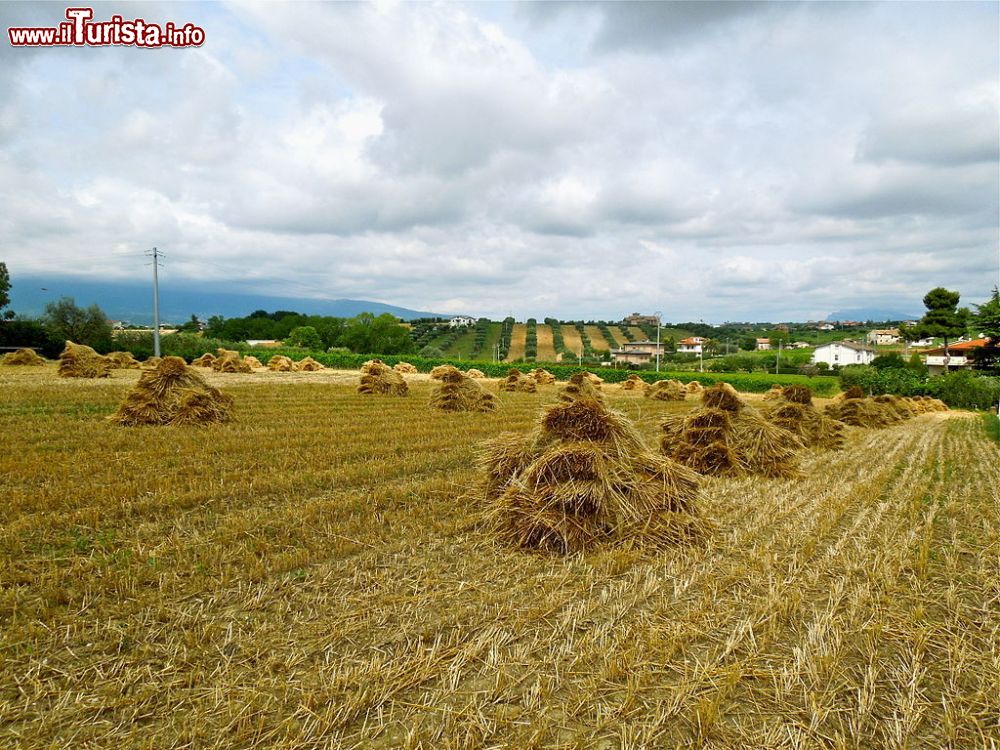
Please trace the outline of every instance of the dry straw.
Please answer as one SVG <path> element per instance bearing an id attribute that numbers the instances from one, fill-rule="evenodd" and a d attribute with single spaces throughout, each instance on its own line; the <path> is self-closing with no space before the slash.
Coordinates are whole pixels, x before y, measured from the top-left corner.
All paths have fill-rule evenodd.
<path id="1" fill-rule="evenodd" d="M 546 370 L 541 368 L 537 368 L 529 374 L 529 377 L 533 378 L 538 385 L 550 385 L 556 382 L 555 376 Z"/>
<path id="2" fill-rule="evenodd" d="M 402 374 L 414 374 L 418 372 L 418 369 L 413 365 L 409 363 L 400 361 L 393 366 L 394 370 Z"/>
<path id="3" fill-rule="evenodd" d="M 689 394 L 700 395 L 704 389 L 701 383 L 697 380 L 693 380 L 686 385 L 686 389 Z"/>
<path id="4" fill-rule="evenodd" d="M 99 378 L 110 377 L 111 362 L 90 347 L 67 341 L 64 349 L 60 355 L 58 373 L 59 377 L 90 378 Z"/>
<path id="5" fill-rule="evenodd" d="M 201 374 L 186 365 L 182 358 L 173 356 L 163 357 L 155 369 L 144 371 L 136 385 L 130 390 L 116 413 L 110 417 L 111 421 L 124 426 L 155 425 L 194 425 L 228 421 L 233 399 L 206 383 Z"/>
<path id="6" fill-rule="evenodd" d="M 141 365 L 131 352 L 123 351 L 116 351 L 104 356 L 111 364 L 112 369 L 140 369 Z"/>
<path id="7" fill-rule="evenodd" d="M 267 364 L 267 368 L 271 371 L 282 372 L 288 372 L 294 370 L 294 362 L 289 357 L 282 355 L 275 355 L 270 358 Z"/>
<path id="8" fill-rule="evenodd" d="M 298 372 L 315 372 L 325 370 L 325 366 L 311 357 L 308 356 L 294 364 L 294 370 Z"/>
<path id="9" fill-rule="evenodd" d="M 778 397 L 770 396 L 769 402 L 763 407 L 762 412 L 769 421 L 797 436 L 804 446 L 835 450 L 842 449 L 844 444 L 844 425 L 819 411 L 812 403 L 812 392 L 807 386 L 793 385 L 782 388 Z"/>
<path id="10" fill-rule="evenodd" d="M 523 374 L 516 368 L 512 368 L 509 372 L 506 378 L 499 383 L 499 390 L 505 392 L 522 392 L 535 393 L 537 390 L 537 385 L 535 380 Z"/>
<path id="11" fill-rule="evenodd" d="M 453 366 L 445 372 L 441 373 L 438 379 L 441 383 L 434 387 L 430 399 L 431 406 L 442 410 L 456 412 L 462 411 L 483 412 L 488 412 L 496 409 L 496 401 L 493 395 L 485 391 L 481 385 Z"/>
<path id="12" fill-rule="evenodd" d="M 486 517 L 489 527 L 503 544 L 564 555 L 583 551 L 600 544 L 665 546 L 696 539 L 701 528 L 695 507 L 699 481 L 694 472 L 648 450 L 629 420 L 593 399 L 581 398 L 549 407 L 543 413 L 538 426 L 529 434 L 506 433 L 482 446 L 479 463 L 485 474 Z"/>
<path id="13" fill-rule="evenodd" d="M 212 369 L 218 372 L 233 373 L 252 373 L 252 367 L 243 360 L 239 352 L 220 348 L 217 351 L 217 356 L 211 365 Z"/>
<path id="14" fill-rule="evenodd" d="M 685 399 L 687 395 L 687 389 L 683 384 L 676 380 L 661 380 L 653 383 L 645 390 L 645 397 L 657 400 L 670 401 L 679 401 Z"/>
<path id="15" fill-rule="evenodd" d="M 769 422 L 760 412 L 743 402 L 731 385 L 720 383 L 702 391 L 702 406 L 685 416 L 673 415 L 662 422 L 661 448 L 666 455 L 703 474 L 725 476 L 753 474 L 771 477 L 793 477 L 798 475 L 797 452 L 802 444 L 795 435 Z"/>
<path id="16" fill-rule="evenodd" d="M 253 369 L 260 369 L 264 367 L 262 363 L 255 356 L 249 355 L 243 356 L 243 361 Z"/>
<path id="17" fill-rule="evenodd" d="M 628 378 L 620 384 L 623 391 L 644 391 L 649 385 L 636 374 L 630 374 Z"/>
<path id="18" fill-rule="evenodd" d="M 372 395 L 376 394 L 381 395 L 404 396 L 408 395 L 408 386 L 402 375 L 386 365 L 381 360 L 376 359 L 366 362 L 361 369 L 362 374 L 357 393 Z"/>
<path id="19" fill-rule="evenodd" d="M 12 353 L 6 354 L 1 360 L 3 365 L 22 366 L 40 366 L 46 364 L 46 360 L 37 354 L 34 350 L 26 348 L 21 348 Z"/>
<path id="20" fill-rule="evenodd" d="M 216 358 L 213 354 L 207 352 L 191 361 L 191 366 L 211 368 Z"/>
<path id="21" fill-rule="evenodd" d="M 142 369 L 152 369 L 158 366 L 161 360 L 161 357 L 156 356 L 152 356 L 143 361 L 142 365 Z"/>
<path id="22" fill-rule="evenodd" d="M 474 368 L 470 368 L 466 373 L 467 376 L 474 379 L 486 379 L 486 374 L 479 370 Z"/>
<path id="23" fill-rule="evenodd" d="M 559 391 L 559 399 L 564 402 L 570 402 L 581 399 L 590 399 L 603 403 L 603 396 L 601 392 L 587 376 L 590 373 L 582 372 L 576 372 Z"/>

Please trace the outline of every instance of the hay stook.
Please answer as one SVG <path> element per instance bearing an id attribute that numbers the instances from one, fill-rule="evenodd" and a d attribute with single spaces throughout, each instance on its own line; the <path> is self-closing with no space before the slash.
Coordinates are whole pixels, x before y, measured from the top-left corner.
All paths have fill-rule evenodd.
<path id="1" fill-rule="evenodd" d="M 269 371 L 280 372 L 289 372 L 294 370 L 294 363 L 289 357 L 282 355 L 274 355 L 267 361 L 267 368 Z"/>
<path id="2" fill-rule="evenodd" d="M 686 388 L 683 384 L 676 380 L 659 380 L 650 385 L 645 391 L 644 396 L 655 400 L 668 401 L 678 401 L 685 400 L 688 392 Z"/>
<path id="3" fill-rule="evenodd" d="M 498 387 L 501 392 L 520 392 L 533 393 L 537 392 L 537 385 L 535 380 L 523 374 L 516 368 L 512 368 L 505 379 L 500 381 Z"/>
<path id="4" fill-rule="evenodd" d="M 86 378 L 102 378 L 109 377 L 112 366 L 111 362 L 90 347 L 67 341 L 59 359 L 58 374 L 61 377 Z"/>
<path id="5" fill-rule="evenodd" d="M 128 393 L 116 413 L 108 419 L 124 426 L 157 425 L 198 425 L 228 421 L 233 402 L 232 398 L 206 383 L 201 374 L 186 365 L 181 357 L 168 356 L 161 359 L 154 369 L 145 370 L 137 383 Z"/>
<path id="6" fill-rule="evenodd" d="M 431 406 L 438 409 L 455 412 L 465 411 L 472 412 L 489 412 L 496 409 L 496 401 L 494 396 L 483 389 L 481 385 L 456 368 L 451 366 L 450 370 L 440 373 L 438 379 L 440 383 L 434 387 L 430 399 Z"/>
<path id="7" fill-rule="evenodd" d="M 415 374 L 419 371 L 413 364 L 401 361 L 396 363 L 393 367 L 395 371 L 401 374 Z"/>
<path id="8" fill-rule="evenodd" d="M 506 433 L 483 445 L 478 462 L 485 474 L 486 523 L 502 543 L 515 547 L 561 554 L 583 552 L 599 545 L 632 545 L 661 547 L 694 541 L 703 530 L 695 508 L 699 482 L 694 472 L 648 450 L 634 427 L 620 414 L 610 411 L 595 399 L 581 398 L 549 407 L 543 413 L 537 428 L 527 435 Z"/>
<path id="9" fill-rule="evenodd" d="M 360 383 L 357 389 L 358 393 L 368 395 L 378 395 L 407 396 L 409 391 L 407 384 L 402 375 L 386 365 L 381 360 L 376 359 L 363 363 Z"/>
<path id="10" fill-rule="evenodd" d="M 33 349 L 25 348 L 20 348 L 14 352 L 4 355 L 0 361 L 3 365 L 18 366 L 42 366 L 46 364 L 46 360 L 37 354 Z"/>

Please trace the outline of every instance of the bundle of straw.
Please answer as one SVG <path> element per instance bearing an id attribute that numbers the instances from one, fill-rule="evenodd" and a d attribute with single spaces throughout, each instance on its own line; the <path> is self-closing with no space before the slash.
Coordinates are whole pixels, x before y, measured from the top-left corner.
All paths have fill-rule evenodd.
<path id="1" fill-rule="evenodd" d="M 243 361 L 249 366 L 253 369 L 260 369 L 264 367 L 262 363 L 255 356 L 249 355 L 243 356 Z"/>
<path id="2" fill-rule="evenodd" d="M 496 407 L 495 397 L 483 389 L 481 385 L 453 366 L 447 371 L 442 373 L 438 379 L 442 382 L 432 390 L 430 401 L 432 407 L 448 411 L 462 411 L 485 412 L 493 411 Z"/>
<path id="3" fill-rule="evenodd" d="M 588 377 L 586 372 L 578 372 L 573 374 L 569 380 L 559 391 L 559 399 L 564 402 L 570 402 L 582 399 L 588 399 L 603 403 L 603 395 Z"/>
<path id="4" fill-rule="evenodd" d="M 414 374 L 418 372 L 418 369 L 413 365 L 409 363 L 400 361 L 393 366 L 394 370 L 402 374 Z"/>
<path id="5" fill-rule="evenodd" d="M 106 359 L 110 362 L 112 369 L 140 369 L 141 365 L 131 352 L 123 351 L 116 351 L 105 355 Z"/>
<path id="6" fill-rule="evenodd" d="M 732 387 L 721 383 L 702 391 L 702 406 L 685 416 L 672 415 L 662 423 L 661 448 L 666 455 L 703 474 L 727 476 L 754 474 L 772 477 L 793 477 L 798 475 L 796 452 L 802 445 L 796 436 L 770 422 L 759 412 L 742 401 Z"/>
<path id="7" fill-rule="evenodd" d="M 282 355 L 275 355 L 268 360 L 267 367 L 269 371 L 284 372 L 288 372 L 294 370 L 294 363 L 289 357 Z"/>
<path id="8" fill-rule="evenodd" d="M 61 377 L 88 378 L 101 378 L 110 377 L 111 362 L 90 347 L 67 341 L 59 359 L 58 374 Z"/>
<path id="9" fill-rule="evenodd" d="M 155 369 L 144 371 L 136 385 L 129 391 L 120 407 L 110 420 L 122 426 L 203 424 L 228 421 L 233 399 L 207 384 L 197 371 L 187 366 L 181 357 L 163 357 Z"/>
<path id="10" fill-rule="evenodd" d="M 0 360 L 4 365 L 19 366 L 40 366 L 46 364 L 46 360 L 37 354 L 34 350 L 26 348 L 20 348 L 14 352 L 6 354 Z"/>
<path id="11" fill-rule="evenodd" d="M 476 379 L 486 379 L 486 374 L 479 370 L 474 368 L 470 368 L 470 369 L 466 371 L 466 375 L 471 378 Z"/>
<path id="12" fill-rule="evenodd" d="M 665 546 L 690 541 L 698 537 L 701 527 L 695 508 L 699 480 L 693 472 L 648 450 L 629 420 L 592 399 L 579 399 L 549 407 L 543 413 L 538 426 L 529 435 L 505 434 L 483 446 L 479 460 L 485 475 L 486 518 L 490 527 L 503 544 L 559 554 L 582 552 L 600 544 Z"/>
<path id="13" fill-rule="evenodd" d="M 546 370 L 541 368 L 537 368 L 530 373 L 529 372 L 529 377 L 533 378 L 538 385 L 548 385 L 556 383 L 556 377 Z"/>
<path id="14" fill-rule="evenodd" d="M 699 395 L 704 390 L 702 385 L 698 380 L 693 380 L 686 385 L 686 389 L 688 394 Z"/>
<path id="15" fill-rule="evenodd" d="M 152 356 L 143 361 L 142 365 L 142 369 L 154 369 L 158 366 L 161 361 L 161 357 L 156 356 Z"/>
<path id="16" fill-rule="evenodd" d="M 644 391 L 649 385 L 637 375 L 633 373 L 626 380 L 621 383 L 621 389 L 625 391 Z"/>
<path id="17" fill-rule="evenodd" d="M 836 450 L 843 448 L 844 440 L 844 424 L 822 413 L 812 405 L 812 391 L 806 386 L 793 385 L 782 388 L 779 398 L 774 399 L 762 409 L 762 413 L 772 423 L 790 432 L 798 437 L 804 446 Z"/>
<path id="18" fill-rule="evenodd" d="M 213 354 L 207 352 L 191 361 L 191 366 L 211 368 L 216 358 Z"/>
<path id="19" fill-rule="evenodd" d="M 325 366 L 308 355 L 307 357 L 295 363 L 294 370 L 298 372 L 313 372 L 325 370 Z"/>
<path id="20" fill-rule="evenodd" d="M 381 395 L 404 396 L 408 395 L 408 386 L 402 375 L 386 365 L 378 359 L 367 361 L 362 367 L 362 373 L 358 393 L 370 395 Z"/>
<path id="21" fill-rule="evenodd" d="M 687 389 L 683 384 L 676 380 L 661 380 L 653 383 L 645 390 L 645 397 L 657 400 L 670 401 L 679 401 L 685 399 L 687 395 Z"/>
<path id="22" fill-rule="evenodd" d="M 239 352 L 220 348 L 215 359 L 211 364 L 212 369 L 218 372 L 233 373 L 252 373 L 252 369 L 250 365 L 243 360 Z"/>
<path id="23" fill-rule="evenodd" d="M 535 393 L 537 390 L 537 385 L 535 380 L 524 375 L 516 368 L 512 368 L 509 372 L 506 378 L 499 383 L 499 390 L 503 392 L 522 392 Z"/>

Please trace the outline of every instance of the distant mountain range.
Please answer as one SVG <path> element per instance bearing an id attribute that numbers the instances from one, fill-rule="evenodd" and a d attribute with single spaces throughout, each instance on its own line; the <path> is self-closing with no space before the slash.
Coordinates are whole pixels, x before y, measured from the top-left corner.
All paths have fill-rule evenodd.
<path id="1" fill-rule="evenodd" d="M 221 315 L 228 318 L 245 316 L 260 309 L 270 312 L 285 310 L 307 314 L 340 317 L 352 317 L 363 312 L 376 314 L 389 313 L 405 320 L 423 317 L 450 317 L 445 315 L 414 310 L 384 303 L 364 300 L 267 296 L 250 292 L 221 291 L 218 286 L 207 284 L 179 286 L 160 284 L 160 317 L 162 322 L 179 323 L 189 320 L 193 313 L 203 320 L 214 315 Z M 98 304 L 110 319 L 127 321 L 139 325 L 152 325 L 152 284 L 103 282 L 54 277 L 19 277 L 12 279 L 10 308 L 20 315 L 29 316 L 41 315 L 46 304 L 62 297 L 72 297 L 79 306 Z"/>
<path id="2" fill-rule="evenodd" d="M 889 321 L 897 321 L 918 320 L 923 316 L 891 310 L 875 308 L 861 308 L 857 309 L 839 311 L 831 313 L 826 317 L 826 321 L 835 321 L 848 320 L 865 322 L 870 321 L 878 322 Z"/>

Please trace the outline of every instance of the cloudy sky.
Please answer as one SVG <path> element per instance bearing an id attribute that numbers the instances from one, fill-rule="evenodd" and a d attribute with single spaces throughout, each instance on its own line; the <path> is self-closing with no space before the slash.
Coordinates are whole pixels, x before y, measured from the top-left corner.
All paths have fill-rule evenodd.
<path id="1" fill-rule="evenodd" d="M 208 37 L 198 49 L 80 48 L 0 48 L 0 254 L 14 277 L 69 274 L 109 279 L 146 279 L 143 251 L 155 244 L 168 253 L 165 281 L 200 280 L 274 295 L 373 299 L 425 310 L 491 315 L 615 318 L 626 312 L 662 310 L 666 320 L 802 320 L 860 306 L 919 311 L 922 294 L 937 284 L 960 290 L 966 303 L 984 300 L 998 277 L 1000 6 L 996 3 L 841 3 L 239 4 L 97 4 L 95 15 L 200 24 Z M 62 19 L 62 4 L 0 5 L 2 25 L 54 25 Z"/>

